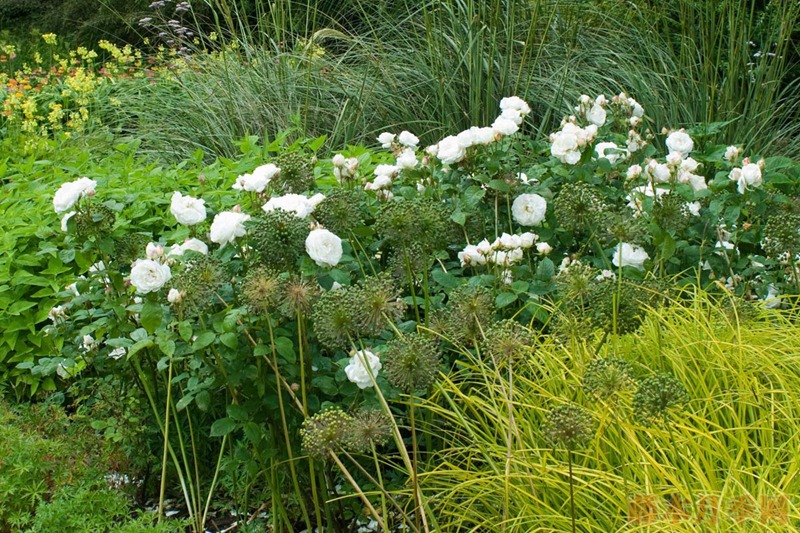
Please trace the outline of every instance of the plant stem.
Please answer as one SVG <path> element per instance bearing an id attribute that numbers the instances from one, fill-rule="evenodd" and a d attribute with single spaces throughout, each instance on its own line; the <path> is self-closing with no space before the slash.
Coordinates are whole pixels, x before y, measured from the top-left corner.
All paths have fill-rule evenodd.
<path id="1" fill-rule="evenodd" d="M 161 523 L 164 509 L 164 502 L 166 482 L 166 467 L 168 451 L 169 437 L 169 406 L 171 399 L 171 383 L 173 367 L 172 359 L 170 359 L 168 371 L 167 394 L 167 403 L 165 415 L 164 438 L 164 445 L 162 459 L 162 467 L 159 496 L 158 519 L 158 523 Z"/>
<path id="2" fill-rule="evenodd" d="M 574 499 L 573 476 L 572 461 L 572 453 L 571 449 L 568 453 L 569 482 L 570 502 L 571 521 L 572 533 L 576 532 L 575 514 Z"/>

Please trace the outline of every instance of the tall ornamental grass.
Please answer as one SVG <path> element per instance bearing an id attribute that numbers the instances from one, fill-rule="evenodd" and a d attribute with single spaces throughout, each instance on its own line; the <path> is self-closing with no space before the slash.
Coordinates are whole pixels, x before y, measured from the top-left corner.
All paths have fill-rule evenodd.
<path id="1" fill-rule="evenodd" d="M 185 15 L 184 25 L 215 28 L 215 41 L 194 38 L 183 43 L 193 51 L 188 61 L 189 71 L 156 84 L 120 84 L 107 120 L 120 131 L 141 135 L 152 150 L 185 155 L 199 148 L 229 157 L 237 152 L 233 140 L 248 134 L 269 135 L 292 126 L 308 136 L 329 135 L 332 146 L 374 142 L 375 133 L 386 127 L 424 132 L 423 143 L 437 139 L 442 133 L 489 121 L 501 95 L 518 94 L 533 104 L 537 131 L 550 131 L 583 91 L 614 94 L 629 88 L 652 114 L 655 123 L 677 125 L 706 124 L 719 143 L 748 139 L 745 149 L 793 155 L 800 153 L 796 134 L 798 129 L 797 50 L 791 38 L 800 18 L 800 6 L 791 0 L 774 0 L 759 8 L 747 0 L 706 1 L 684 0 L 669 3 L 580 1 L 460 0 L 374 4 L 352 0 L 343 4 L 281 1 L 266 6 L 237 0 L 214 0 L 211 21 Z"/>
<path id="2" fill-rule="evenodd" d="M 590 414 L 594 426 L 589 446 L 573 454 L 574 497 L 578 531 L 594 531 L 794 531 L 799 517 L 794 496 L 798 490 L 798 402 L 800 391 L 798 324 L 793 317 L 749 309 L 726 299 L 715 301 L 702 290 L 691 291 L 667 308 L 651 311 L 638 332 L 618 338 L 556 339 L 548 337 L 536 346 L 531 359 L 497 371 L 489 360 L 464 351 L 460 372 L 442 377 L 436 393 L 421 410 L 438 421 L 430 436 L 444 444 L 430 458 L 420 480 L 428 502 L 435 502 L 445 531 L 570 531 L 568 455 L 548 444 L 545 420 L 550 407 L 577 404 Z M 664 409 L 663 417 L 646 425 L 638 414 L 660 407 L 652 399 L 663 400 L 682 387 L 685 403 Z M 663 396 L 646 395 L 654 390 Z"/>

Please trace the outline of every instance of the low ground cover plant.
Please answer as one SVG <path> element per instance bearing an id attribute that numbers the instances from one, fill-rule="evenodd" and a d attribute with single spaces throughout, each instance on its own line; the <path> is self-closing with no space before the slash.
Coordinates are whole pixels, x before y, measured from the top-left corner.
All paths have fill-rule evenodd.
<path id="1" fill-rule="evenodd" d="M 433 498 L 422 467 L 444 446 L 458 446 L 471 427 L 450 398 L 476 378 L 502 397 L 503 417 L 515 418 L 514 360 L 528 361 L 528 388 L 538 375 L 567 384 L 548 364 L 568 369 L 579 352 L 537 360 L 541 348 L 596 338 L 600 346 L 620 347 L 626 335 L 639 331 L 648 313 L 682 299 L 675 286 L 711 287 L 723 300 L 735 301 L 734 315 L 755 307 L 788 308 L 800 288 L 799 167 L 791 160 L 708 143 L 714 125 L 686 130 L 658 130 L 635 99 L 623 94 L 582 98 L 547 139 L 525 136 L 530 106 L 517 96 L 502 99 L 496 120 L 447 136 L 424 149 L 414 132 L 382 132 L 379 151 L 352 146 L 324 160 L 316 155 L 325 139 L 260 145 L 257 138 L 245 139 L 241 161 L 221 160 L 200 175 L 198 153 L 194 180 L 164 182 L 161 194 L 140 195 L 100 174 L 62 182 L 51 199 L 64 238 L 55 252 L 77 279 L 62 293 L 64 301 L 50 309 L 41 354 L 15 366 L 55 385 L 104 376 L 138 392 L 151 410 L 151 423 L 161 435 L 159 500 L 179 494 L 196 531 L 204 528 L 215 489 L 237 494 L 238 512 L 248 512 L 251 499 L 267 501 L 273 529 L 291 531 L 323 525 L 336 531 L 409 529 L 420 532 L 486 526 L 466 513 L 461 524 L 447 522 L 463 508 L 480 515 L 483 503 Z M 516 423 L 490 430 L 506 450 L 503 526 L 529 528 L 531 516 L 548 507 L 560 529 L 580 522 L 584 448 L 597 449 L 593 417 L 570 405 L 555 408 L 545 424 L 548 446 L 561 450 L 568 461 L 569 512 L 558 511 L 552 490 L 542 508 L 512 509 L 509 476 L 517 444 L 533 460 L 548 460 L 522 441 Z M 679 472 L 666 475 L 693 502 L 693 475 L 672 432 L 673 413 L 690 401 L 695 385 L 655 355 L 629 376 L 622 363 L 600 362 L 596 371 L 615 370 L 623 382 L 653 374 L 639 383 L 632 410 L 640 427 L 662 425 L 669 435 L 668 463 Z M 603 503 L 615 525 L 624 494 Z M 443 427 L 435 404 L 459 420 Z M 637 483 L 652 483 L 651 471 L 629 478 Z M 606 386 L 599 382 L 587 389 L 592 395 Z"/>

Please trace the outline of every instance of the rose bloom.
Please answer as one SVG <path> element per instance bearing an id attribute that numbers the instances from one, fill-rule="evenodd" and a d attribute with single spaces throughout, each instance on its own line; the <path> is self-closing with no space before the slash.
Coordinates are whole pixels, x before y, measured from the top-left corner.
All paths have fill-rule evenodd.
<path id="1" fill-rule="evenodd" d="M 171 278 L 171 271 L 168 265 L 160 263 L 151 259 L 139 259 L 132 264 L 130 276 L 131 285 L 134 286 L 139 294 L 145 294 L 160 290 Z"/>
<path id="2" fill-rule="evenodd" d="M 285 195 L 271 198 L 262 208 L 265 212 L 270 212 L 276 209 L 280 209 L 293 213 L 299 218 L 306 218 L 313 210 L 316 206 L 324 197 L 316 201 L 317 195 L 311 198 L 307 198 L 303 195 L 299 194 L 287 194 Z"/>
<path id="3" fill-rule="evenodd" d="M 551 147 L 551 155 L 558 158 L 564 163 L 574 165 L 581 159 L 581 153 L 579 149 L 578 140 L 577 136 L 573 133 L 561 131 L 554 133 L 551 137 L 552 144 Z"/>
<path id="4" fill-rule="evenodd" d="M 170 211 L 179 223 L 188 226 L 195 225 L 205 220 L 206 216 L 206 212 L 204 200 L 182 195 L 181 193 L 176 191 L 173 194 L 171 202 Z"/>
<path id="5" fill-rule="evenodd" d="M 380 142 L 383 148 L 390 148 L 396 137 L 396 135 L 389 132 L 382 132 L 377 138 L 378 142 Z"/>
<path id="6" fill-rule="evenodd" d="M 606 153 L 607 150 L 622 150 L 615 143 L 611 142 L 601 142 L 596 145 L 595 150 L 598 158 L 604 158 L 608 160 L 612 165 L 618 160 L 625 157 L 625 154 L 615 153 Z"/>
<path id="7" fill-rule="evenodd" d="M 437 156 L 444 165 L 451 165 L 459 162 L 465 158 L 466 150 L 456 136 L 447 136 L 438 143 Z"/>
<path id="8" fill-rule="evenodd" d="M 55 194 L 53 200 L 55 212 L 59 214 L 71 208 L 78 200 L 84 196 L 95 194 L 96 181 L 84 177 L 74 181 L 62 184 Z"/>
<path id="9" fill-rule="evenodd" d="M 519 130 L 519 125 L 513 120 L 504 116 L 500 116 L 493 122 L 492 127 L 495 131 L 501 135 L 511 135 L 515 133 Z"/>
<path id="10" fill-rule="evenodd" d="M 641 247 L 627 243 L 620 243 L 614 253 L 612 260 L 613 265 L 618 267 L 631 266 L 640 270 L 644 270 L 644 263 L 649 257 L 646 251 Z"/>
<path id="11" fill-rule="evenodd" d="M 679 153 L 684 159 L 693 149 L 693 141 L 688 134 L 681 130 L 682 131 L 675 131 L 668 136 L 666 140 L 666 145 L 670 153 Z"/>
<path id="12" fill-rule="evenodd" d="M 355 383 L 360 389 L 365 389 L 372 386 L 372 378 L 377 377 L 382 365 L 378 357 L 370 351 L 366 350 L 361 350 L 354 353 L 351 357 L 348 364 L 345 368 L 345 373 L 350 382 Z"/>
<path id="13" fill-rule="evenodd" d="M 249 174 L 240 175 L 236 181 L 232 188 L 249 192 L 253 192 L 262 193 L 273 178 L 280 173 L 280 169 L 275 164 L 270 163 L 258 167 Z"/>
<path id="14" fill-rule="evenodd" d="M 724 156 L 725 159 L 732 163 L 739 157 L 740 152 L 738 146 L 727 146 Z"/>
<path id="15" fill-rule="evenodd" d="M 407 131 L 402 131 L 399 135 L 397 139 L 400 144 L 409 148 L 416 148 L 419 142 L 419 138 L 413 134 Z"/>
<path id="16" fill-rule="evenodd" d="M 541 224 L 545 216 L 547 205 L 546 200 L 541 196 L 532 192 L 531 194 L 523 194 L 517 197 L 512 204 L 512 214 L 515 221 L 521 225 L 526 226 L 535 226 Z"/>
<path id="17" fill-rule="evenodd" d="M 415 168 L 418 162 L 416 155 L 413 149 L 409 148 L 405 148 L 398 156 L 396 160 L 396 166 L 400 169 L 411 169 Z"/>
<path id="18" fill-rule="evenodd" d="M 586 112 L 586 119 L 593 124 L 599 127 L 604 125 L 607 115 L 605 109 L 601 105 L 595 104 Z"/>
<path id="19" fill-rule="evenodd" d="M 500 107 L 501 111 L 513 110 L 517 111 L 521 115 L 526 115 L 530 113 L 531 109 L 527 103 L 524 100 L 517 96 L 503 97 L 500 102 Z"/>
<path id="20" fill-rule="evenodd" d="M 246 232 L 244 222 L 250 220 L 250 216 L 246 214 L 232 211 L 218 213 L 214 219 L 211 226 L 209 236 L 211 241 L 223 246 L 228 243 L 232 243 L 238 237 L 244 236 Z"/>
<path id="21" fill-rule="evenodd" d="M 343 251 L 341 238 L 328 230 L 323 228 L 319 228 L 311 231 L 305 241 L 305 248 L 310 257 L 320 266 L 334 267 L 338 264 L 342 257 Z"/>

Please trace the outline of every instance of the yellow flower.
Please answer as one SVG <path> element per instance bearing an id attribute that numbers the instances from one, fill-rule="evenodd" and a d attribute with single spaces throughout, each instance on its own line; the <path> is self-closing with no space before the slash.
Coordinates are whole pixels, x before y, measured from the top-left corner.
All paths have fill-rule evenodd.
<path id="1" fill-rule="evenodd" d="M 45 43 L 49 45 L 56 45 L 57 41 L 57 37 L 56 34 L 52 33 L 48 33 L 46 34 L 42 34 L 42 37 Z"/>

